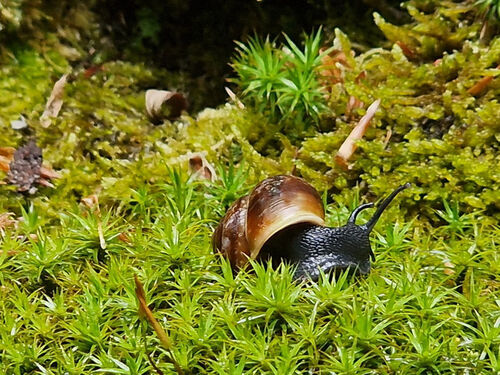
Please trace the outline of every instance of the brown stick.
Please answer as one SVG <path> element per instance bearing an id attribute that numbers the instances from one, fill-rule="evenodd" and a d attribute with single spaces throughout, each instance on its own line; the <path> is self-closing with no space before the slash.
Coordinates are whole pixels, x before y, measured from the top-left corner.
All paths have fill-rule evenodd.
<path id="1" fill-rule="evenodd" d="M 172 352 L 173 345 L 171 340 L 158 322 L 155 318 L 152 312 L 149 308 L 146 302 L 145 296 L 145 292 L 142 284 L 136 275 L 134 275 L 135 284 L 136 286 L 135 290 L 140 306 L 139 310 L 139 314 L 146 317 L 146 318 L 153 328 L 157 334 L 161 343 L 168 352 L 170 356 L 171 363 L 173 364 L 176 371 L 179 375 L 183 375 L 184 373 L 181 367 L 173 357 Z"/>

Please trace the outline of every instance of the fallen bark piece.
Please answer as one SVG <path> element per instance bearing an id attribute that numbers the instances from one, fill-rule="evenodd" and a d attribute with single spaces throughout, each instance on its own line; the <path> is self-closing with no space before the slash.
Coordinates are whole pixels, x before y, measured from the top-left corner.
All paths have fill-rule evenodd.
<path id="1" fill-rule="evenodd" d="M 68 74 L 64 74 L 54 85 L 50 96 L 46 104 L 45 109 L 40 119 L 42 126 L 46 129 L 51 123 L 51 118 L 57 117 L 61 108 L 63 103 L 63 98 L 64 88 L 67 82 Z"/>
<path id="2" fill-rule="evenodd" d="M 145 92 L 145 101 L 146 111 L 150 119 L 153 124 L 160 124 L 163 119 L 174 120 L 180 116 L 183 110 L 187 109 L 188 104 L 186 98 L 182 93 L 163 90 L 150 89 Z"/>
<path id="3" fill-rule="evenodd" d="M 348 162 L 357 148 L 356 142 L 360 140 L 364 135 L 370 123 L 379 107 L 381 100 L 377 98 L 368 108 L 365 115 L 361 119 L 343 143 L 335 156 L 335 163 L 343 168 L 348 169 Z"/>

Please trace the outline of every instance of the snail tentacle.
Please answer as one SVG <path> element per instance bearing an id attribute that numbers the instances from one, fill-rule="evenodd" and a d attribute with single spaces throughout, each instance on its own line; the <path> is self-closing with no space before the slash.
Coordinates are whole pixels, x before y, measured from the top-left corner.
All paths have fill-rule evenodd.
<path id="1" fill-rule="evenodd" d="M 369 233 L 370 233 L 377 222 L 381 215 L 388 206 L 396 196 L 397 194 L 406 189 L 410 187 L 411 186 L 410 182 L 400 186 L 393 191 L 388 197 L 384 199 L 380 205 L 378 206 L 377 210 L 370 220 L 364 225 L 364 226 L 368 232 Z"/>
<path id="2" fill-rule="evenodd" d="M 363 204 L 354 209 L 354 210 L 351 214 L 348 220 L 348 224 L 349 223 L 355 224 L 355 222 L 359 213 L 363 210 L 374 206 L 374 203 L 370 202 L 370 203 Z"/>

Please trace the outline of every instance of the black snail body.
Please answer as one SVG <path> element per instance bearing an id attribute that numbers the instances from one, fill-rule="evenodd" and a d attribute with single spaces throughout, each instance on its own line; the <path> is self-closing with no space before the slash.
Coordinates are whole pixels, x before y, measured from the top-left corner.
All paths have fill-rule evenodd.
<path id="1" fill-rule="evenodd" d="M 354 222 L 362 210 L 373 207 L 372 203 L 364 204 L 356 208 L 351 214 L 346 225 L 339 227 L 326 227 L 324 221 L 324 207 L 318 192 L 304 180 L 293 176 L 274 176 L 259 183 L 250 194 L 237 200 L 222 219 L 213 236 L 213 248 L 224 254 L 236 269 L 245 265 L 249 258 L 271 257 L 274 262 L 286 261 L 296 265 L 295 278 L 309 277 L 317 281 L 321 270 L 327 273 L 333 270 L 351 268 L 361 273 L 368 273 L 370 269 L 370 258 L 374 259 L 369 240 L 369 235 L 381 214 L 398 193 L 409 186 L 409 183 L 399 187 L 380 204 L 372 218 L 365 224 L 358 225 Z"/>

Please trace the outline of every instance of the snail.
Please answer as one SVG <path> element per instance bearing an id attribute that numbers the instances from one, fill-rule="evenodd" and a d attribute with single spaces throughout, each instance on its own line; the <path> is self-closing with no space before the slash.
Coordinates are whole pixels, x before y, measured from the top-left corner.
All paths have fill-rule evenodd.
<path id="1" fill-rule="evenodd" d="M 346 225 L 339 227 L 326 227 L 323 203 L 318 192 L 303 179 L 293 176 L 280 175 L 265 179 L 256 186 L 250 194 L 235 201 L 217 227 L 212 238 L 212 248 L 228 258 L 233 268 L 238 269 L 242 267 L 251 259 L 272 257 L 273 262 L 287 261 L 296 265 L 295 278 L 308 277 L 317 281 L 321 270 L 326 273 L 334 270 L 350 268 L 364 275 L 370 271 L 370 258 L 374 261 L 374 255 L 370 245 L 369 235 L 382 213 L 399 192 L 410 186 L 408 183 L 397 188 L 382 202 L 370 220 L 366 224 L 357 225 L 355 221 L 361 211 L 373 207 L 373 203 L 361 204 L 351 214 Z"/>

